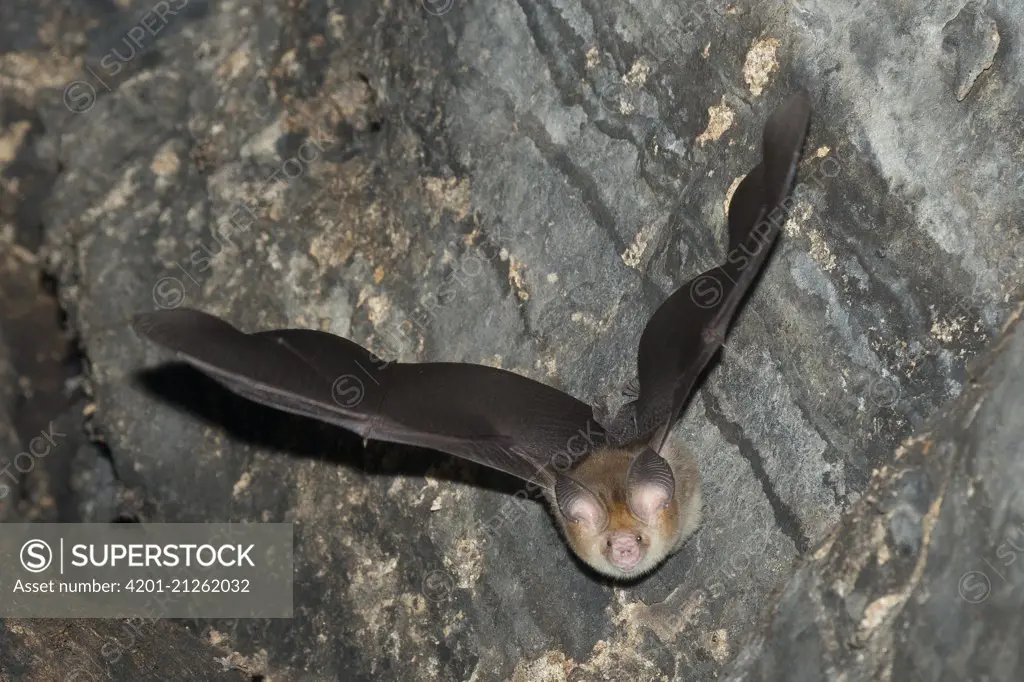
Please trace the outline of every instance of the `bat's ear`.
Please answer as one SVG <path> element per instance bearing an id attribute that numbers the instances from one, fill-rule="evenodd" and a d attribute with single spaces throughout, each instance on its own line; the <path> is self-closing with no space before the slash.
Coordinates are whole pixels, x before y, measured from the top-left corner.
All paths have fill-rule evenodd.
<path id="1" fill-rule="evenodd" d="M 660 510 L 664 508 L 673 498 L 675 490 L 675 479 L 671 468 L 667 461 L 652 449 L 648 447 L 635 457 L 630 465 L 627 475 L 627 486 L 630 510 L 638 518 L 648 523 L 652 521 Z"/>
<path id="2" fill-rule="evenodd" d="M 555 484 L 555 496 L 558 507 L 563 516 L 571 522 L 583 523 L 597 531 L 601 530 L 607 522 L 607 513 L 603 504 L 596 495 L 576 480 L 558 473 Z"/>

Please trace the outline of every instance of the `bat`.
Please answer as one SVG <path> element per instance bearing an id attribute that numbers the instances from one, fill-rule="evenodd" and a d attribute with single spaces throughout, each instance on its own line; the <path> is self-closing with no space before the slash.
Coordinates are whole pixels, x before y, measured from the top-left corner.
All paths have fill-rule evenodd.
<path id="1" fill-rule="evenodd" d="M 732 196 L 727 215 L 728 253 L 724 263 L 686 282 L 660 305 L 642 331 L 637 360 L 638 392 L 612 419 L 599 419 L 593 408 L 563 391 L 506 370 L 476 364 L 447 362 L 405 363 L 384 360 L 353 341 L 326 332 L 306 329 L 284 329 L 247 333 L 210 314 L 187 308 L 159 310 L 134 316 L 135 333 L 167 349 L 235 393 L 260 404 L 334 424 L 371 439 L 438 450 L 518 477 L 546 499 L 566 542 L 578 558 L 599 573 L 618 581 L 631 581 L 651 572 L 679 549 L 699 526 L 702 510 L 699 469 L 690 449 L 668 438 L 696 384 L 723 343 L 734 316 L 777 239 L 810 119 L 810 97 L 802 89 L 779 105 L 765 122 L 760 161 L 743 179 Z"/>

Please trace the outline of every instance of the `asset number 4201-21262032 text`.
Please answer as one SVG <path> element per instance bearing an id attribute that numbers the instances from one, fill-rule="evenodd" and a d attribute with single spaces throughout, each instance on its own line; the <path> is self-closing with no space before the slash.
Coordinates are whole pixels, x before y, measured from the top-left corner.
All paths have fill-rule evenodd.
<path id="1" fill-rule="evenodd" d="M 250 593 L 250 581 L 246 579 L 172 579 L 168 580 L 156 579 L 140 579 L 128 580 L 125 586 L 125 590 L 131 592 L 160 593 L 166 592 L 171 593 Z"/>

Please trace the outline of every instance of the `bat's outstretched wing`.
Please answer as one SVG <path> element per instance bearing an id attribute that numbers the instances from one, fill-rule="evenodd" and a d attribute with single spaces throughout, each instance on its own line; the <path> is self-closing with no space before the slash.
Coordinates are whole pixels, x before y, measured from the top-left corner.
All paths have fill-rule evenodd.
<path id="1" fill-rule="evenodd" d="M 637 440 L 649 437 L 663 427 L 662 440 L 680 415 L 700 375 L 724 341 L 725 335 L 741 301 L 770 252 L 782 223 L 782 210 L 777 208 L 790 191 L 809 122 L 811 107 L 808 93 L 801 91 L 784 102 L 771 114 L 764 127 L 762 159 L 747 175 L 734 192 L 728 212 L 729 251 L 725 263 L 698 276 L 684 284 L 659 307 L 646 326 L 639 345 L 638 360 L 639 395 L 633 407 L 635 420 L 632 428 Z"/>
<path id="2" fill-rule="evenodd" d="M 213 315 L 190 309 L 160 310 L 135 316 L 134 328 L 138 334 L 170 350 L 235 393 L 267 406 L 342 426 L 367 438 L 435 449 L 491 467 L 551 489 L 556 469 L 562 469 L 604 438 L 593 417 L 590 406 L 557 389 L 502 369 L 465 363 L 403 363 L 383 361 L 355 342 L 323 331 L 291 329 L 246 334 Z"/>

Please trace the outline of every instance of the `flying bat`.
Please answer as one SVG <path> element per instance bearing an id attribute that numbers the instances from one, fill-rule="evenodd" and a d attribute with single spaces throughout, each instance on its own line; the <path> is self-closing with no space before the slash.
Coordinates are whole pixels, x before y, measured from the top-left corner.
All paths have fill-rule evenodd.
<path id="1" fill-rule="evenodd" d="M 810 96 L 801 90 L 776 108 L 765 123 L 760 162 L 744 177 L 731 198 L 727 217 L 728 255 L 722 264 L 689 280 L 663 302 L 646 325 L 639 344 L 637 396 L 612 419 L 598 418 L 589 405 L 558 389 L 505 370 L 468 363 L 402 363 L 383 360 L 353 341 L 318 330 L 290 329 L 245 333 L 213 315 L 190 309 L 162 310 L 136 315 L 133 328 L 141 336 L 175 352 L 177 356 L 241 396 L 264 405 L 338 425 L 365 438 L 439 450 L 518 477 L 542 494 L 573 553 L 598 572 L 616 580 L 633 580 L 655 569 L 698 528 L 702 511 L 699 471 L 693 452 L 668 437 L 701 376 L 720 347 L 745 294 L 764 265 L 778 235 L 810 119 Z"/>

